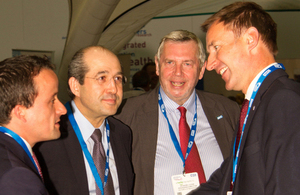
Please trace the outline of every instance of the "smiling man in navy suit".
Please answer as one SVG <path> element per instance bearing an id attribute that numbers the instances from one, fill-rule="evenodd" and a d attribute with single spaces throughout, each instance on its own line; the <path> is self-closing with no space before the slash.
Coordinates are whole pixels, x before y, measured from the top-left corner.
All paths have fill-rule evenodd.
<path id="1" fill-rule="evenodd" d="M 237 2 L 223 8 L 218 12 L 206 20 L 202 26 L 206 33 L 207 50 L 209 54 L 207 62 L 207 70 L 214 70 L 221 75 L 226 84 L 226 90 L 241 90 L 245 95 L 245 99 L 250 101 L 245 108 L 245 120 L 240 119 L 240 128 L 235 129 L 236 140 L 230 156 L 212 176 L 208 182 L 195 191 L 193 195 L 219 194 L 252 195 L 277 194 L 299 194 L 300 188 L 300 155 L 298 155 L 300 148 L 300 84 L 288 78 L 283 66 L 275 61 L 275 56 L 278 51 L 276 40 L 277 31 L 276 24 L 268 13 L 260 6 L 253 2 Z M 238 136 L 238 129 L 242 136 Z"/>

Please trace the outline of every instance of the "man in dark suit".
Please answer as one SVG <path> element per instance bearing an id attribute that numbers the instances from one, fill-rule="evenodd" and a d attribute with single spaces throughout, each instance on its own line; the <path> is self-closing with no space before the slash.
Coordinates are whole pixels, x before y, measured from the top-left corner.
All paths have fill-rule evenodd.
<path id="1" fill-rule="evenodd" d="M 283 65 L 276 63 L 274 56 L 278 53 L 276 41 L 276 24 L 268 13 L 264 11 L 262 7 L 252 2 L 237 2 L 225 7 L 205 21 L 202 27 L 206 33 L 207 49 L 209 54 L 207 65 L 208 70 L 214 70 L 222 76 L 228 90 L 242 90 L 249 103 L 245 110 L 245 119 L 240 118 L 240 126 L 235 133 L 242 132 L 240 138 L 237 137 L 231 155 L 213 175 L 207 183 L 203 185 L 192 194 L 236 194 L 248 195 L 279 194 L 299 194 L 300 188 L 300 170 L 299 166 L 300 158 L 298 154 L 300 147 L 300 119 L 300 84 L 290 80 L 284 70 Z"/>
<path id="2" fill-rule="evenodd" d="M 53 71 L 54 67 L 48 59 L 35 56 L 19 56 L 6 59 L 0 63 L 0 126 L 0 195 L 20 194 L 29 195 L 48 194 L 42 180 L 43 176 L 38 163 L 32 150 L 32 148 L 37 142 L 50 140 L 60 138 L 59 124 L 60 116 L 66 113 L 66 109 L 57 98 L 58 88 L 58 81 L 57 77 Z"/>
<path id="3" fill-rule="evenodd" d="M 130 129 L 119 121 L 109 116 L 114 114 L 122 101 L 123 85 L 125 78 L 122 73 L 121 65 L 116 55 L 107 49 L 100 46 L 92 46 L 80 50 L 74 56 L 69 66 L 69 90 L 72 101 L 67 103 L 66 106 L 68 111 L 67 115 L 61 117 L 61 127 L 62 137 L 56 141 L 50 142 L 42 144 L 37 148 L 43 169 L 47 175 L 45 178 L 45 183 L 48 189 L 51 194 L 69 194 L 76 195 L 99 194 L 103 191 L 107 194 L 113 194 L 128 195 L 132 194 L 134 175 L 131 162 L 131 133 Z M 102 141 L 104 159 L 106 162 L 98 163 L 100 158 L 94 157 L 94 154 L 101 153 L 96 151 L 96 141 L 93 137 L 95 133 L 101 131 L 102 138 L 96 138 Z M 108 173 L 104 177 L 104 172 Z"/>
<path id="4" fill-rule="evenodd" d="M 196 130 L 195 140 L 193 145 L 198 151 L 204 171 L 204 181 L 198 180 L 200 183 L 205 181 L 215 169 L 219 167 L 222 162 L 229 154 L 234 128 L 237 124 L 239 109 L 238 105 L 234 102 L 223 96 L 195 90 L 195 87 L 199 79 L 202 79 L 205 69 L 204 63 L 205 55 L 202 44 L 199 39 L 193 33 L 183 30 L 174 31 L 165 36 L 162 40 L 155 58 L 156 64 L 156 72 L 159 76 L 160 86 L 150 92 L 134 98 L 129 98 L 126 102 L 118 118 L 131 127 L 133 134 L 133 164 L 136 175 L 135 190 L 135 194 L 151 195 L 156 194 L 165 194 L 184 193 L 178 189 L 171 177 L 181 177 L 183 174 L 187 176 L 186 168 L 184 164 L 189 161 L 189 155 L 184 161 L 180 156 L 185 156 L 185 152 L 177 151 L 178 143 L 182 138 L 179 134 L 178 122 L 181 115 L 177 109 L 179 106 L 187 108 L 186 118 L 190 128 L 189 133 L 194 129 Z M 196 186 L 198 182 L 189 184 L 189 186 Z M 167 114 L 164 116 L 162 111 L 164 107 Z M 159 93 L 163 101 L 159 103 Z M 191 172 L 197 171 L 192 168 Z M 193 121 L 198 121 L 195 125 Z M 175 138 L 170 134 L 175 134 Z M 180 143 L 181 146 L 185 145 Z"/>

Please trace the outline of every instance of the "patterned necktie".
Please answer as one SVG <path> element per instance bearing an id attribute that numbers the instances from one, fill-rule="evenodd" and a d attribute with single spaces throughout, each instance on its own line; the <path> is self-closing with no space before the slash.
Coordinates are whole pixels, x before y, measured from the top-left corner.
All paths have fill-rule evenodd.
<path id="1" fill-rule="evenodd" d="M 34 161 L 37 167 L 39 174 L 41 177 L 43 181 L 44 181 L 42 173 L 41 168 L 36 157 L 35 153 L 33 151 L 32 156 Z"/>
<path id="2" fill-rule="evenodd" d="M 188 156 L 185 163 L 185 171 L 186 173 L 197 172 L 198 174 L 200 184 L 206 182 L 205 174 L 202 165 L 198 150 L 195 143 L 194 143 Z M 189 140 L 190 134 L 190 129 L 186 121 L 186 108 L 180 106 L 178 109 L 180 111 L 181 115 L 179 122 L 179 129 L 180 143 L 183 156 L 185 157 Z"/>
<path id="3" fill-rule="evenodd" d="M 91 137 L 93 139 L 94 143 L 93 153 L 92 157 L 94 161 L 96 167 L 103 183 L 104 183 L 104 177 L 106 161 L 106 157 L 105 152 L 103 146 L 101 142 L 102 138 L 102 135 L 99 129 L 95 129 L 95 130 Z M 114 190 L 112 178 L 110 172 L 108 173 L 108 177 L 106 185 L 104 187 L 104 195 L 115 195 Z M 99 188 L 96 183 L 96 195 L 101 195 L 101 191 L 100 188 Z"/>

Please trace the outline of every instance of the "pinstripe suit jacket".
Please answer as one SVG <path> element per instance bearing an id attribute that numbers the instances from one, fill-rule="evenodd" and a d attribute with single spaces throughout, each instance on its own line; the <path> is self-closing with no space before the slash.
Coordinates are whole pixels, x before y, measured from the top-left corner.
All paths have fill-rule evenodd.
<path id="1" fill-rule="evenodd" d="M 158 130 L 158 92 L 159 86 L 148 93 L 135 97 L 127 99 L 122 108 L 120 114 L 115 117 L 118 118 L 132 129 L 133 135 L 132 158 L 134 169 L 136 176 L 134 191 L 134 194 L 153 195 L 154 191 L 154 169 Z M 234 129 L 237 123 L 239 115 L 239 108 L 236 103 L 223 96 L 196 90 L 204 111 L 219 145 L 224 158 L 224 159 L 229 156 L 231 143 L 233 136 Z M 216 119 L 220 115 L 224 117 L 220 120 Z"/>

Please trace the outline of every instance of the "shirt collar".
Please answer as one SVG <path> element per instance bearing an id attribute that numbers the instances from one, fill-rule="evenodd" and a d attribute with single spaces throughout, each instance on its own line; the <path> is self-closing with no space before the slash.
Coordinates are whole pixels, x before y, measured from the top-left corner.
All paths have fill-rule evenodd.
<path id="1" fill-rule="evenodd" d="M 166 110 L 169 113 L 177 111 L 177 108 L 181 105 L 179 105 L 167 96 L 161 86 L 160 87 L 161 97 L 162 97 Z M 187 112 L 194 111 L 195 109 L 195 89 L 194 89 L 188 100 L 181 106 L 185 107 L 187 110 Z M 193 112 L 192 114 L 194 114 Z"/>
<path id="2" fill-rule="evenodd" d="M 74 101 L 71 101 L 71 105 L 73 109 L 73 114 L 75 119 L 77 123 L 83 138 L 85 142 L 90 138 L 93 133 L 95 129 L 93 125 L 89 122 L 79 110 L 76 105 Z M 103 136 L 105 124 L 105 120 L 104 120 L 100 127 L 99 128 Z"/>
<path id="3" fill-rule="evenodd" d="M 28 149 L 31 155 L 33 155 L 32 147 L 30 145 L 25 139 L 18 135 L 23 141 Z M 6 135 L 12 137 L 9 133 L 3 133 Z"/>
<path id="4" fill-rule="evenodd" d="M 260 70 L 260 73 L 256 75 L 256 76 L 252 81 L 249 86 L 247 90 L 247 93 L 245 95 L 245 99 L 250 100 L 252 93 L 254 89 L 255 85 L 260 77 L 264 71 L 275 64 L 278 64 L 276 63 L 277 62 L 273 63 L 264 68 L 261 72 Z"/>
<path id="5" fill-rule="evenodd" d="M 28 149 L 31 154 L 32 156 L 33 154 L 33 153 L 32 149 L 30 145 L 26 140 L 21 137 L 21 138 L 24 142 Z"/>

